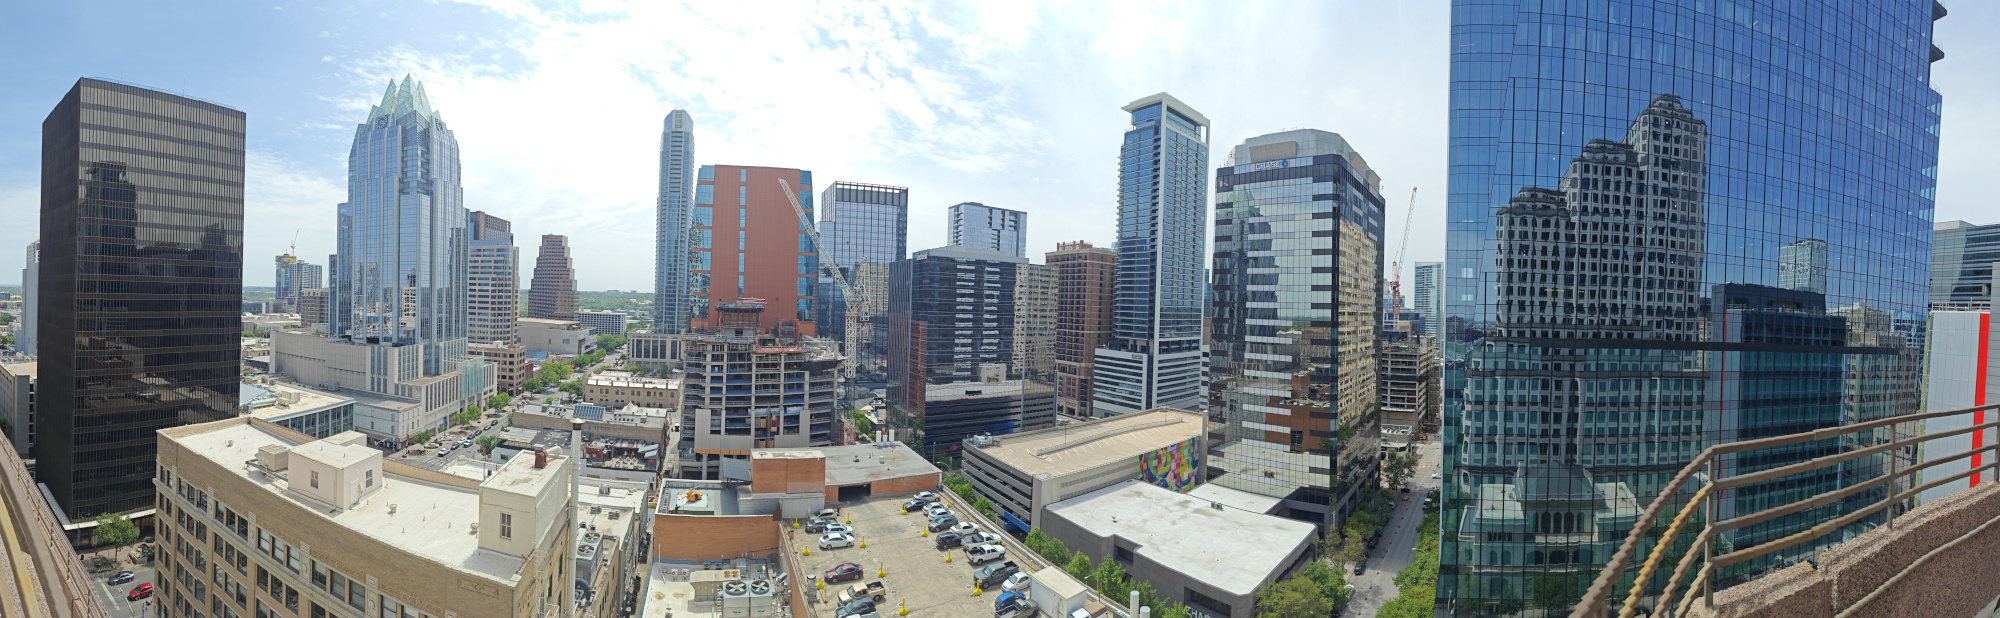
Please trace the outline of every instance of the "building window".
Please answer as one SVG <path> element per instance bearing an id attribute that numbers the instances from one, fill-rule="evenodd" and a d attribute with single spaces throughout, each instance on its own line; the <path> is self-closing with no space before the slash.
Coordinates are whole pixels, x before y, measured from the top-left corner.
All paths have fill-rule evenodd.
<path id="1" fill-rule="evenodd" d="M 747 168 L 739 168 L 739 182 L 747 182 Z"/>
<path id="2" fill-rule="evenodd" d="M 309 483 L 312 488 L 319 488 L 319 472 L 315 470 L 316 471 L 310 471 L 310 476 Z"/>
<path id="3" fill-rule="evenodd" d="M 511 539 L 512 521 L 512 515 L 504 512 L 500 515 L 500 528 L 499 537 Z"/>
<path id="4" fill-rule="evenodd" d="M 364 487 L 372 487 L 374 483 L 374 479 L 373 470 L 366 470 L 364 473 Z"/>

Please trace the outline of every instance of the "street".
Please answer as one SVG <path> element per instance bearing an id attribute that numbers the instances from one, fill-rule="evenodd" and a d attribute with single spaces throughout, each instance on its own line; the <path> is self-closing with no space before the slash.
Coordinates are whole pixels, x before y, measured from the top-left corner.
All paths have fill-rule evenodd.
<path id="1" fill-rule="evenodd" d="M 129 559 L 130 547 L 119 549 L 119 554 L 127 557 L 114 567 L 100 572 L 89 573 L 91 584 L 103 605 L 112 616 L 124 618 L 156 615 L 149 606 L 150 598 L 137 601 L 127 601 L 126 594 L 139 585 L 155 582 L 155 568 L 149 564 L 134 565 Z M 133 581 L 116 586 L 108 585 L 108 578 L 120 571 L 132 571 L 135 576 Z M 82 559 L 87 560 L 92 555 L 111 556 L 110 550 L 85 553 Z"/>
<path id="2" fill-rule="evenodd" d="M 1395 574 L 1412 563 L 1420 536 L 1419 525 L 1425 517 L 1421 506 L 1424 498 L 1435 494 L 1442 480 L 1431 478 L 1440 471 L 1440 446 L 1434 440 L 1418 443 L 1419 461 L 1409 483 L 1412 492 L 1405 494 L 1397 491 L 1394 512 L 1384 529 L 1381 541 L 1370 551 L 1366 571 L 1357 577 L 1351 570 L 1347 572 L 1348 583 L 1355 587 L 1355 593 L 1347 607 L 1349 616 L 1374 616 L 1380 607 L 1396 597 L 1399 591 L 1393 582 Z"/>

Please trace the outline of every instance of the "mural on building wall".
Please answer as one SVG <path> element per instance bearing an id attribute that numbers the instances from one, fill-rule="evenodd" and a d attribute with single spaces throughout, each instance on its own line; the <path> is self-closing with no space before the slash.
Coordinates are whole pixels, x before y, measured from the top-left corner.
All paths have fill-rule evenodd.
<path id="1" fill-rule="evenodd" d="M 1186 493 L 1200 483 L 1203 469 L 1203 456 L 1205 449 L 1201 435 L 1188 440 L 1139 455 L 1139 463 L 1143 481 L 1178 492 Z"/>

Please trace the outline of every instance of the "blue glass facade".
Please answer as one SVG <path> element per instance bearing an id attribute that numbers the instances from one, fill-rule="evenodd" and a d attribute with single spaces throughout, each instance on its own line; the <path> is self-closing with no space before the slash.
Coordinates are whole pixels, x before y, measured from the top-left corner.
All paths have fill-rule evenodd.
<path id="1" fill-rule="evenodd" d="M 1940 98 L 1929 86 L 1933 5 L 1931 0 L 1770 5 L 1722 0 L 1573 2 L 1456 0 L 1453 7 L 1449 223 L 1445 269 L 1445 468 L 1439 607 L 1452 615 L 1516 615 L 1576 599 L 1668 479 L 1708 445 L 1916 412 L 1921 336 L 1895 329 L 1925 312 Z M 1720 504 L 1723 519 L 1877 476 L 1889 459 L 1878 456 L 1776 487 L 1735 492 Z M 1738 549 L 1802 530 L 1882 496 L 1878 490 L 1812 511 L 1732 531 L 1720 543 Z M 1832 443 L 1811 443 L 1724 459 L 1720 473 L 1726 477 L 1874 444 L 1886 434 Z M 1724 569 L 1718 583 L 1728 586 L 1817 549 L 1812 543 Z"/>
<path id="2" fill-rule="evenodd" d="M 335 289 L 331 291 L 330 332 L 363 341 L 423 346 L 424 375 L 438 375 L 448 370 L 446 362 L 464 355 L 467 335 L 465 291 L 469 242 L 468 211 L 463 207 L 457 142 L 437 112 L 431 108 L 420 84 L 407 77 L 399 84 L 391 83 L 384 97 L 357 129 L 350 153 L 348 201 L 339 205 Z"/>
<path id="3" fill-rule="evenodd" d="M 1192 409 L 1202 404 L 1204 389 L 1200 379 L 1201 329 L 1206 281 L 1205 239 L 1207 204 L 1208 121 L 1204 116 L 1164 92 L 1135 101 L 1124 108 L 1131 118 L 1120 152 L 1117 296 L 1114 303 L 1113 343 L 1098 350 L 1093 389 L 1095 415 L 1121 414 L 1161 407 Z"/>
<path id="4" fill-rule="evenodd" d="M 859 350 L 857 360 L 861 371 L 872 372 L 883 370 L 887 348 L 886 332 L 888 265 L 907 257 L 908 188 L 837 181 L 822 193 L 818 234 L 826 246 L 821 254 L 828 265 L 840 268 L 850 284 L 869 299 L 869 311 L 857 316 Z M 818 303 L 817 331 L 824 337 L 845 343 L 845 316 L 847 300 L 827 276 L 822 278 L 817 297 L 831 301 Z"/>
<path id="5" fill-rule="evenodd" d="M 688 112 L 676 108 L 664 120 L 659 163 L 659 191 L 656 215 L 655 282 L 653 331 L 665 333 L 681 333 L 685 331 L 687 320 L 686 300 L 689 286 L 687 255 L 689 250 L 688 233 L 693 221 L 692 211 L 694 156 L 693 122 Z"/>

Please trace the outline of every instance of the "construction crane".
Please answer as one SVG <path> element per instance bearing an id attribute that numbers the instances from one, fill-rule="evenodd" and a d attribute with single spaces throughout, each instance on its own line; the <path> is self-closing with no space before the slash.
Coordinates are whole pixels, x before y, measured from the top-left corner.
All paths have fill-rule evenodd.
<path id="1" fill-rule="evenodd" d="M 822 268 L 830 272 L 839 292 L 848 300 L 844 305 L 843 318 L 844 322 L 843 353 L 840 368 L 842 378 L 851 381 L 855 374 L 855 358 L 858 354 L 857 336 L 859 332 L 857 314 L 869 312 L 868 298 L 856 293 L 838 266 L 821 263 Z M 800 226 L 811 238 L 815 251 L 823 248 L 816 226 L 808 213 L 804 210 L 788 182 L 781 177 L 778 181 L 800 222 Z"/>
<path id="2" fill-rule="evenodd" d="M 1400 288 L 1401 263 L 1405 255 L 1411 224 L 1413 218 L 1418 187 L 1413 187 L 1411 194 L 1397 254 L 1391 268 L 1391 310 L 1385 320 L 1386 322 L 1400 319 L 1403 308 L 1403 298 Z"/>

